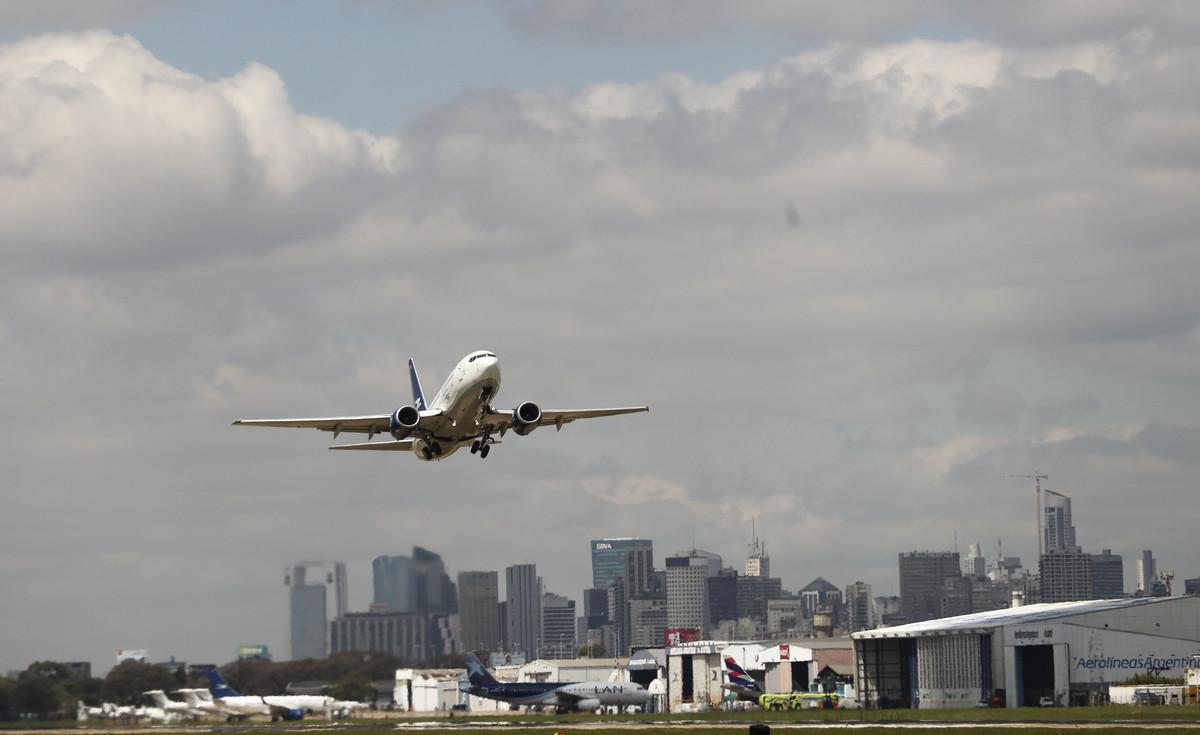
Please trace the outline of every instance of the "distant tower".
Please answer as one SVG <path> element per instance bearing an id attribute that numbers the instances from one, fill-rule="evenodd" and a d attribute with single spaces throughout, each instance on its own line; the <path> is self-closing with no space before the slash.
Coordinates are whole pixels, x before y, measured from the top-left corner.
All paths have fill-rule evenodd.
<path id="1" fill-rule="evenodd" d="M 983 553 L 979 541 L 969 545 L 968 553 L 966 558 L 963 563 L 963 573 L 968 576 L 976 578 L 987 576 L 987 561 Z"/>
<path id="2" fill-rule="evenodd" d="M 531 660 L 537 657 L 539 644 L 541 640 L 542 604 L 542 579 L 538 577 L 535 564 L 518 564 L 505 568 L 506 579 L 507 641 L 512 651 L 523 653 Z"/>
<path id="3" fill-rule="evenodd" d="M 329 619 L 343 616 L 346 612 L 347 586 L 345 564 L 341 562 L 303 561 L 290 566 L 285 572 L 285 583 L 289 588 L 291 660 L 326 658 L 328 651 L 327 632 Z"/>
<path id="4" fill-rule="evenodd" d="M 1143 550 L 1137 564 L 1137 576 L 1138 592 L 1144 595 L 1152 595 L 1154 592 L 1154 583 L 1157 577 L 1156 566 L 1156 561 L 1151 550 Z"/>
<path id="5" fill-rule="evenodd" d="M 463 571 L 458 574 L 457 583 L 459 616 L 462 644 L 467 650 L 493 652 L 500 651 L 500 633 L 498 625 L 498 574 L 494 571 Z"/>
<path id="6" fill-rule="evenodd" d="M 756 523 L 752 519 L 752 541 L 749 546 L 750 552 L 745 564 L 745 575 L 751 577 L 770 577 L 770 560 L 765 548 L 765 543 L 761 542 L 756 533 Z"/>
<path id="7" fill-rule="evenodd" d="M 1063 494 L 1043 488 L 1045 499 L 1043 507 L 1043 523 L 1044 543 L 1043 548 L 1045 552 L 1066 551 L 1074 551 L 1078 550 L 1075 531 L 1072 521 L 1071 498 Z"/>

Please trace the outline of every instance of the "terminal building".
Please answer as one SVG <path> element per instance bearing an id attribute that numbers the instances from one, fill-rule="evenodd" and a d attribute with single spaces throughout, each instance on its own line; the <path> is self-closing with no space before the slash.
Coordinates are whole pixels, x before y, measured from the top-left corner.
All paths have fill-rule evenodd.
<path id="1" fill-rule="evenodd" d="M 1200 597 L 1188 596 L 1047 603 L 957 616 L 854 633 L 856 688 L 863 706 L 885 708 L 964 708 L 1002 701 L 1007 707 L 1103 703 L 1109 685 L 1124 682 L 1139 673 L 1181 678 L 1187 669 L 1200 665 Z"/>

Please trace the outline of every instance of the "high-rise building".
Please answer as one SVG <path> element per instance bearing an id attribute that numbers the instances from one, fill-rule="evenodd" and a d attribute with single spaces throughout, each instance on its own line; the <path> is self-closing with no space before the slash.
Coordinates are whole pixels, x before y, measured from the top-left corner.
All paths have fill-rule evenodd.
<path id="1" fill-rule="evenodd" d="M 737 620 L 738 616 L 737 595 L 737 584 L 738 576 L 736 570 L 729 568 L 722 568 L 717 575 L 708 578 L 708 604 L 710 621 L 713 625 L 728 620 Z"/>
<path id="2" fill-rule="evenodd" d="M 291 653 L 292 660 L 325 658 L 328 652 L 327 633 L 328 620 L 345 614 L 347 599 L 347 584 L 345 564 L 341 562 L 303 561 L 293 565 L 285 572 L 285 582 L 289 587 L 290 633 Z"/>
<path id="3" fill-rule="evenodd" d="M 472 651 L 496 652 L 500 650 L 500 637 L 497 611 L 499 603 L 498 586 L 498 574 L 494 571 L 465 571 L 458 574 L 457 581 L 460 639 L 463 646 Z"/>
<path id="4" fill-rule="evenodd" d="M 667 626 L 667 601 L 663 598 L 637 598 L 629 601 L 630 632 L 629 649 L 653 648 L 664 646 L 664 633 Z"/>
<path id="5" fill-rule="evenodd" d="M 821 608 L 842 603 L 841 590 L 827 580 L 822 577 L 817 577 L 798 592 L 803 606 L 804 617 L 809 620 L 813 618 L 817 610 Z"/>
<path id="6" fill-rule="evenodd" d="M 448 614 L 368 612 L 344 614 L 330 622 L 330 653 L 374 651 L 394 655 L 407 662 L 418 663 L 436 657 L 460 653 L 460 647 L 454 636 L 453 616 Z"/>
<path id="7" fill-rule="evenodd" d="M 514 652 L 524 653 L 529 661 L 537 657 L 537 649 L 541 636 L 541 619 L 542 581 L 537 575 L 535 564 L 517 564 L 506 568 L 506 594 L 508 621 L 508 649 Z"/>
<path id="8" fill-rule="evenodd" d="M 803 602 L 798 598 L 780 598 L 768 600 L 767 605 L 767 613 L 766 628 L 768 635 L 775 637 L 783 637 L 807 635 L 811 632 L 804 629 L 811 626 L 806 624 L 803 614 Z"/>
<path id="9" fill-rule="evenodd" d="M 1043 490 L 1044 499 L 1043 510 L 1044 551 L 1049 552 L 1063 550 L 1077 550 L 1075 527 L 1072 523 L 1071 498 L 1060 493 L 1050 490 Z"/>
<path id="10" fill-rule="evenodd" d="M 750 551 L 745 564 L 745 575 L 749 577 L 770 577 L 770 560 L 765 548 L 765 543 L 761 542 L 756 533 L 756 524 L 752 524 L 752 542 L 750 546 Z"/>
<path id="11" fill-rule="evenodd" d="M 542 598 L 541 643 L 540 657 L 556 659 L 574 658 L 576 650 L 575 625 L 575 601 L 554 593 L 544 593 Z"/>
<path id="12" fill-rule="evenodd" d="M 679 552 L 665 560 L 666 570 L 666 588 L 668 608 L 668 627 L 688 627 L 706 630 L 710 623 L 709 610 L 708 579 L 718 574 L 722 566 L 722 559 L 718 554 L 697 549 Z"/>
<path id="13" fill-rule="evenodd" d="M 960 557 L 959 552 L 922 552 L 915 551 L 899 553 L 899 581 L 902 619 L 905 624 L 942 617 L 946 596 L 947 580 L 953 581 L 961 576 Z"/>
<path id="14" fill-rule="evenodd" d="M 618 576 L 611 580 L 607 589 L 607 618 L 612 630 L 610 645 L 606 647 L 612 655 L 620 655 L 620 652 L 627 648 L 630 637 L 629 630 L 628 606 L 629 598 L 627 593 L 626 578 Z"/>
<path id="15" fill-rule="evenodd" d="M 1041 554 L 1039 565 L 1039 572 L 1041 588 L 1040 601 L 1044 603 L 1077 601 L 1093 599 L 1093 556 L 1077 548 L 1071 549 L 1056 549 Z"/>
<path id="16" fill-rule="evenodd" d="M 1185 595 L 1200 595 L 1200 578 L 1184 579 L 1185 591 Z"/>
<path id="17" fill-rule="evenodd" d="M 1143 550 L 1138 560 L 1137 567 L 1137 575 L 1138 593 L 1145 596 L 1154 595 L 1154 584 L 1157 579 L 1156 561 L 1151 550 Z"/>
<path id="18" fill-rule="evenodd" d="M 737 619 L 749 619 L 761 624 L 766 625 L 767 605 L 768 601 L 782 596 L 782 584 L 780 578 L 765 576 L 737 576 L 736 581 L 737 611 Z"/>
<path id="19" fill-rule="evenodd" d="M 963 573 L 968 576 L 973 577 L 983 577 L 987 575 L 987 560 L 982 551 L 981 544 L 977 542 L 969 545 L 968 553 L 963 564 Z"/>
<path id="20" fill-rule="evenodd" d="M 422 613 L 442 613 L 449 614 L 457 612 L 457 593 L 454 584 L 446 573 L 444 564 L 439 554 L 414 545 L 412 556 L 379 556 L 372 561 L 374 592 L 372 609 L 379 612 Z"/>
<path id="21" fill-rule="evenodd" d="M 615 577 L 634 578 L 627 588 L 630 594 L 638 594 L 649 586 L 648 579 L 653 570 L 652 541 L 647 539 L 625 538 L 604 538 L 590 541 L 593 581 L 592 588 L 606 589 Z M 632 551 L 636 559 L 632 564 L 628 558 Z"/>
<path id="22" fill-rule="evenodd" d="M 870 584 L 858 581 L 851 584 L 846 587 L 844 598 L 847 610 L 847 626 L 850 633 L 875 628 L 874 605 Z"/>
<path id="23" fill-rule="evenodd" d="M 1093 578 L 1093 599 L 1114 599 L 1124 597 L 1124 573 L 1122 556 L 1113 554 L 1110 549 L 1104 549 L 1101 553 L 1092 555 Z"/>

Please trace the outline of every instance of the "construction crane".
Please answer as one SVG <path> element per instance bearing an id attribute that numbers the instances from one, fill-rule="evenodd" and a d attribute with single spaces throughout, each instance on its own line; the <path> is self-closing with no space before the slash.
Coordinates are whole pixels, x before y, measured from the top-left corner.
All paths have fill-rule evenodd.
<path id="1" fill-rule="evenodd" d="M 1041 495 L 1042 489 L 1040 484 L 1042 480 L 1050 479 L 1048 475 L 1035 470 L 1033 474 L 1007 474 L 1006 477 L 1028 479 L 1035 479 L 1035 514 L 1038 557 L 1039 563 L 1043 550 L 1042 518 L 1041 505 Z"/>

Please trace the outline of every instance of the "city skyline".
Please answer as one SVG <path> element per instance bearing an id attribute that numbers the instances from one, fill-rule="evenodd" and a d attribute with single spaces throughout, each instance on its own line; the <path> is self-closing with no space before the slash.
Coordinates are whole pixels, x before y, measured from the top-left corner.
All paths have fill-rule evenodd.
<path id="1" fill-rule="evenodd" d="M 1144 548 L 1179 581 L 1200 571 L 1200 548 L 1187 515 L 1200 449 L 1195 365 L 1200 364 L 1200 220 L 1194 122 L 1200 115 L 1200 6 L 1120 3 L 1092 13 L 1068 2 L 987 6 L 907 3 L 884 14 L 856 0 L 836 14 L 809 4 L 661 3 L 396 3 L 206 3 L 189 0 L 45 3 L 0 2 L 0 110 L 0 255 L 0 364 L 7 418 L 0 428 L 0 584 L 4 589 L 0 668 L 19 669 L 36 659 L 109 661 L 123 647 L 203 661 L 248 642 L 287 652 L 288 597 L 278 572 L 299 559 L 345 561 L 349 610 L 368 608 L 373 557 L 435 548 L 451 573 L 534 562 L 546 590 L 575 597 L 589 575 L 587 539 L 644 536 L 661 555 L 700 546 L 741 570 L 753 518 L 770 552 L 770 573 L 792 591 L 821 576 L 841 588 L 859 580 L 880 597 L 896 592 L 896 553 L 982 545 L 1037 565 L 1030 472 L 1073 500 L 1072 522 L 1086 551 L 1122 555 L 1126 590 Z M 506 370 L 498 405 L 652 405 L 637 421 L 580 423 L 502 439 L 520 450 L 432 466 L 324 449 L 324 434 L 240 431 L 229 423 L 242 416 L 388 414 L 409 401 L 407 359 L 436 376 L 473 349 L 494 351 Z"/>

